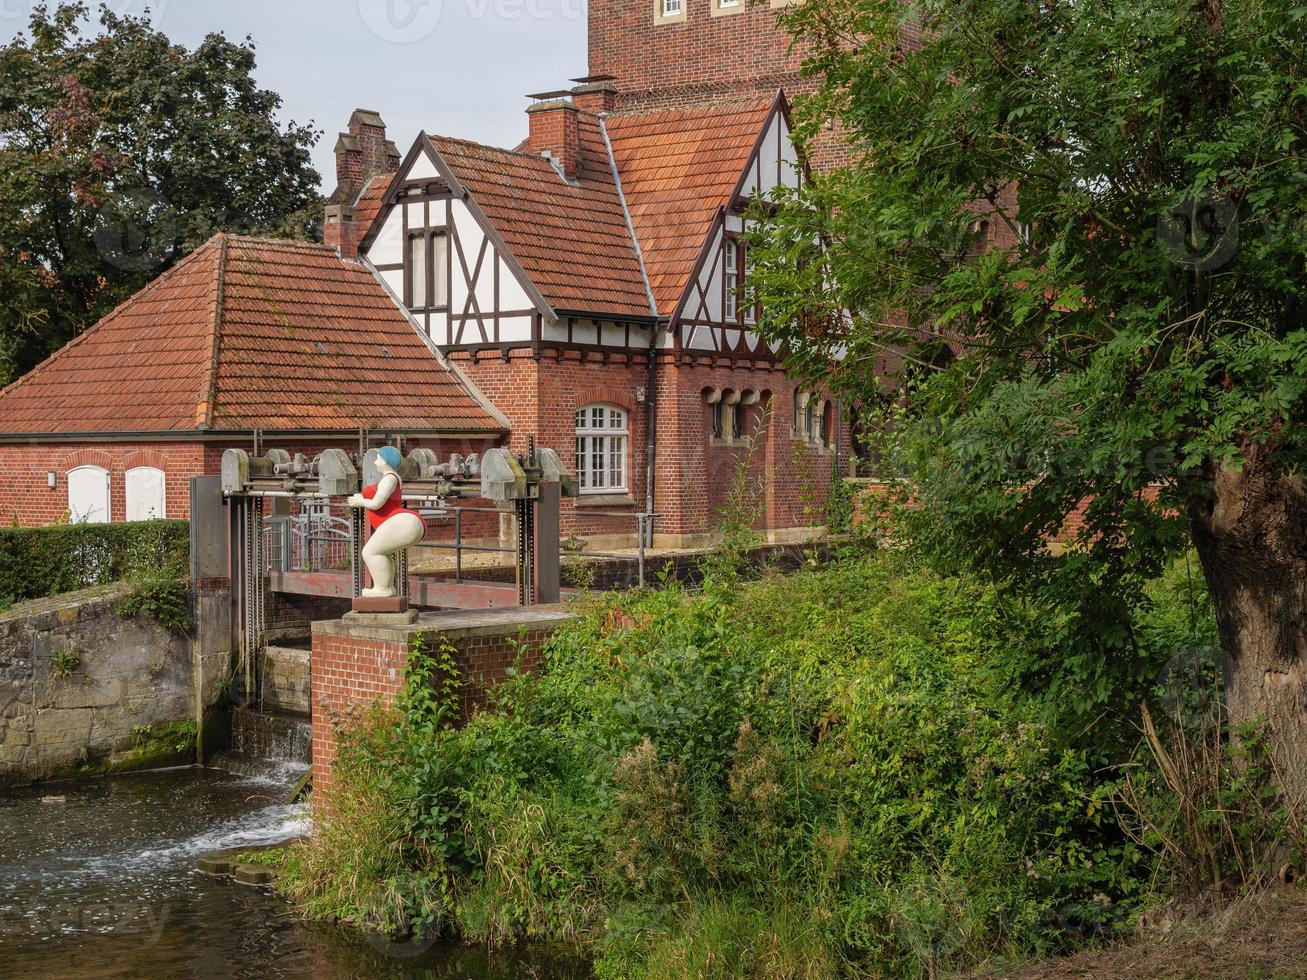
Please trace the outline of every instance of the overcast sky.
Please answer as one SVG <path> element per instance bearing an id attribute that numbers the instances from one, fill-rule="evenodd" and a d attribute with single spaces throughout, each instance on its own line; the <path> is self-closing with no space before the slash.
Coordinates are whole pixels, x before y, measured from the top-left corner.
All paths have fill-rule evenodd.
<path id="1" fill-rule="evenodd" d="M 313 154 L 327 191 L 334 187 L 333 143 L 355 107 L 379 110 L 402 154 L 420 130 L 469 138 L 496 145 L 514 145 L 526 134 L 525 94 L 564 87 L 568 79 L 586 74 L 586 0 L 214 0 L 106 0 L 113 11 L 140 15 L 148 6 L 156 28 L 192 48 L 207 33 L 220 30 L 233 40 L 252 36 L 257 46 L 258 84 L 283 96 L 283 120 L 312 121 L 324 134 Z M 0 35 L 6 40 L 23 29 L 36 0 L 0 0 Z"/>

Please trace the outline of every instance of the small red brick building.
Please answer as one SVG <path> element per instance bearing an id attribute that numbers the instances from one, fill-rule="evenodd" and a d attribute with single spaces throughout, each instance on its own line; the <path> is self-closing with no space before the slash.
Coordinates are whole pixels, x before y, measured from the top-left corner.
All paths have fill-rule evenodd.
<path id="1" fill-rule="evenodd" d="M 425 342 L 373 273 L 325 246 L 220 235 L 212 239 L 0 395 L 0 465 L 5 475 L 0 501 L 0 521 L 27 526 L 66 520 L 97 522 L 189 517 L 189 477 L 218 472 L 226 448 L 272 447 L 311 452 L 332 446 L 358 447 L 361 431 L 406 438 L 411 445 L 467 454 L 497 444 L 507 433 L 507 420 Z"/>

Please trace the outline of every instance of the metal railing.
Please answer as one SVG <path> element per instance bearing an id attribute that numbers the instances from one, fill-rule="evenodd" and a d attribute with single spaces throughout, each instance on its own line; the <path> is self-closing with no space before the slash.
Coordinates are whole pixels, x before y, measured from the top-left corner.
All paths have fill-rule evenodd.
<path id="1" fill-rule="evenodd" d="M 263 550 L 265 570 L 288 572 L 317 572 L 349 569 L 351 558 L 351 524 L 348 519 L 334 514 L 327 507 L 309 507 L 297 515 L 265 517 Z"/>
<path id="2" fill-rule="evenodd" d="M 520 561 L 519 544 L 507 547 L 501 545 L 471 544 L 465 543 L 464 534 L 465 529 L 464 514 L 492 513 L 498 518 L 506 516 L 515 519 L 515 513 L 490 507 L 452 505 L 439 512 L 422 512 L 430 527 L 435 520 L 452 521 L 454 533 L 452 542 L 429 539 L 416 546 L 418 549 L 452 551 L 454 555 L 454 581 L 463 581 L 465 567 L 463 559 L 464 553 L 512 555 L 514 562 Z M 627 522 L 635 520 L 636 558 L 639 587 L 645 587 L 647 551 L 651 548 L 655 521 L 661 514 L 640 512 L 641 513 L 591 511 L 587 509 L 584 516 L 588 518 L 612 519 Z M 562 554 L 564 558 L 586 558 L 628 560 L 632 558 L 631 553 L 579 550 L 566 547 L 572 539 L 572 535 L 562 538 Z"/>

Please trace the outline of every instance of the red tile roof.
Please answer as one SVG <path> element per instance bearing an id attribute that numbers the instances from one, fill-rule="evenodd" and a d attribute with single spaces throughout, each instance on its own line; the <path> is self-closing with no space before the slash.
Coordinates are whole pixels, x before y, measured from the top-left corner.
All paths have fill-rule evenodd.
<path id="1" fill-rule="evenodd" d="M 556 310 L 648 316 L 651 290 L 660 315 L 672 315 L 693 272 L 717 210 L 728 204 L 776 102 L 774 97 L 722 103 L 689 109 L 609 116 L 606 124 L 613 151 L 610 158 L 597 115 L 578 113 L 582 148 L 578 179 L 570 184 L 543 158 L 525 151 L 497 149 L 447 137 L 432 137 L 432 142 L 457 179 L 469 191 L 542 294 Z M 611 169 L 615 162 L 648 277 L 648 290 Z"/>
<path id="2" fill-rule="evenodd" d="M 34 434 L 225 431 L 257 428 L 338 431 L 372 428 L 456 431 L 500 431 L 503 421 L 429 349 L 383 287 L 361 264 L 343 261 L 327 246 L 221 235 L 215 237 L 86 332 L 0 394 L 0 434 Z"/>
<path id="3" fill-rule="evenodd" d="M 371 177 L 359 194 L 354 204 L 354 222 L 361 238 L 370 228 L 381 209 L 389 186 L 394 177 L 393 173 Z"/>
<path id="4" fill-rule="evenodd" d="M 582 148 L 578 181 L 567 183 L 550 162 L 538 155 L 488 147 L 473 142 L 437 136 L 430 140 L 463 188 L 467 189 L 553 310 L 645 317 L 651 313 L 637 254 L 632 242 L 596 117 L 580 113 Z"/>
<path id="5" fill-rule="evenodd" d="M 689 109 L 611 116 L 606 123 L 623 189 L 658 308 L 663 315 L 671 315 L 693 273 L 716 210 L 728 204 L 775 103 L 775 98 L 726 103 Z"/>

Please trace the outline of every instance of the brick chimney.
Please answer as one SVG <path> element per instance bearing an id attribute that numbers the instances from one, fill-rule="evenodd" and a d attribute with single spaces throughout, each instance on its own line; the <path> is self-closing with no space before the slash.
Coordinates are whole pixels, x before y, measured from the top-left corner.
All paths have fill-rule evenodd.
<path id="1" fill-rule="evenodd" d="M 581 82 L 571 90 L 572 100 L 581 111 L 597 114 L 611 113 L 615 108 L 619 91 L 613 80 L 607 76 L 577 80 Z"/>
<path id="2" fill-rule="evenodd" d="M 575 179 L 578 175 L 580 160 L 580 141 L 578 121 L 578 108 L 570 99 L 565 97 L 568 93 L 555 93 L 556 96 L 534 104 L 528 108 L 529 124 L 528 148 L 531 152 L 550 157 L 568 180 Z"/>
<path id="3" fill-rule="evenodd" d="M 328 204 L 325 209 L 323 229 L 323 239 L 325 244 L 337 248 L 342 258 L 351 260 L 358 257 L 360 232 L 356 231 L 353 206 L 349 204 Z"/>
<path id="4" fill-rule="evenodd" d="M 386 126 L 379 114 L 373 110 L 356 109 L 350 118 L 348 130 L 339 135 L 335 148 L 337 179 L 337 188 L 329 198 L 324 219 L 324 241 L 339 248 L 344 257 L 353 258 L 357 256 L 357 238 L 364 230 L 355 227 L 353 206 L 359 194 L 371 178 L 397 171 L 401 160 L 398 148 L 386 138 Z"/>

